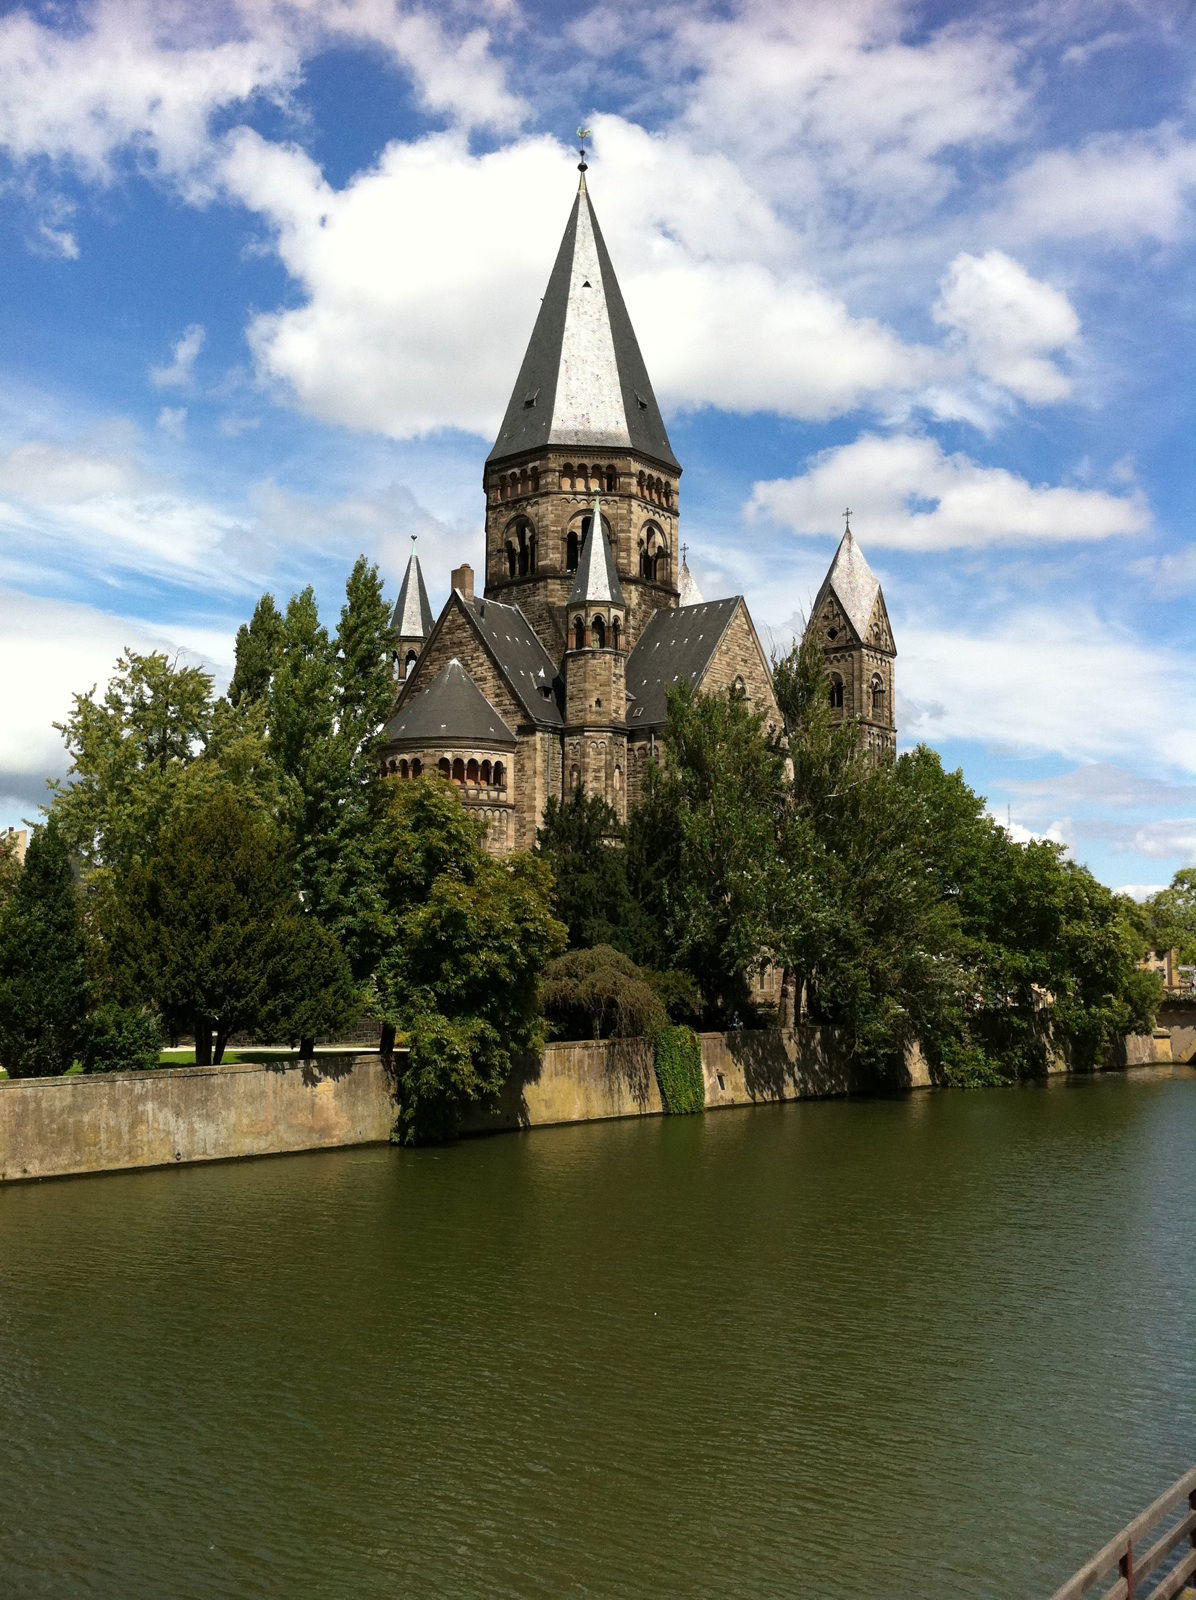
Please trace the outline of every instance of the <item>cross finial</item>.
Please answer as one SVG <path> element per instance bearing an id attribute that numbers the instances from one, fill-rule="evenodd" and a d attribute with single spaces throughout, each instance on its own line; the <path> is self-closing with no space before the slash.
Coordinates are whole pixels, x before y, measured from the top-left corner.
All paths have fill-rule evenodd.
<path id="1" fill-rule="evenodd" d="M 850 517 L 852 513 L 851 508 L 845 508 L 843 514 L 845 521 L 845 534 L 850 532 Z"/>
<path id="2" fill-rule="evenodd" d="M 577 169 L 584 175 L 587 170 L 585 142 L 592 138 L 591 130 L 586 127 L 578 127 L 577 132 L 577 137 L 580 143 L 579 149 L 580 161 Z"/>
<path id="3" fill-rule="evenodd" d="M 681 553 L 683 565 L 687 564 L 687 555 L 688 547 L 687 543 L 681 543 Z"/>

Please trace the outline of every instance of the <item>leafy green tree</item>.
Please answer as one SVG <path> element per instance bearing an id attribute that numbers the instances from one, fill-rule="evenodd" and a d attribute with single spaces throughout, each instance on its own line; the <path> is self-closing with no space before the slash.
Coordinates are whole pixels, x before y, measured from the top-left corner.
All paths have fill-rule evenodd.
<path id="1" fill-rule="evenodd" d="M 1196 963 L 1196 868 L 1183 868 L 1175 874 L 1169 887 L 1148 898 L 1143 906 L 1145 926 L 1144 930 L 1151 949 L 1161 954 L 1173 947 L 1177 950 L 1180 961 L 1186 964 Z"/>
<path id="2" fill-rule="evenodd" d="M 632 890 L 654 928 L 654 944 L 694 978 L 702 994 L 705 1019 L 711 1026 L 750 1013 L 750 975 L 763 959 L 770 931 L 770 904 L 776 876 L 775 818 L 783 772 L 783 755 L 764 738 L 763 719 L 736 693 L 703 694 L 685 683 L 668 689 L 667 759 L 649 767 L 643 796 L 628 826 L 628 872 Z"/>
<path id="3" fill-rule="evenodd" d="M 612 947 L 633 958 L 651 941 L 651 931 L 629 889 L 623 829 L 613 809 L 600 798 L 578 791 L 563 801 L 550 796 L 538 834 L 536 852 L 548 863 L 554 882 L 554 913 L 567 927 L 570 950 Z"/>
<path id="4" fill-rule="evenodd" d="M 161 1063 L 162 1028 L 160 1018 L 147 1006 L 122 1006 L 106 1000 L 92 1010 L 87 1019 L 81 1050 L 84 1071 L 88 1074 L 156 1069 Z"/>
<path id="5" fill-rule="evenodd" d="M 542 967 L 565 947 L 565 929 L 551 914 L 551 878 L 544 862 L 527 854 L 496 860 L 483 849 L 484 825 L 469 816 L 450 784 L 428 776 L 394 788 L 388 813 L 383 860 L 384 899 L 391 917 L 390 937 L 375 980 L 383 1021 L 404 1035 L 409 1051 L 398 1074 L 399 1119 L 395 1136 L 408 1143 L 451 1135 L 465 1106 L 502 1087 L 520 1056 L 539 1049 L 543 1036 L 538 987 Z"/>
<path id="6" fill-rule="evenodd" d="M 571 950 L 548 963 L 544 970 L 541 989 L 543 1010 L 555 1037 L 571 1039 L 614 1037 L 655 1037 L 669 1020 L 659 995 L 633 961 L 608 944 L 590 949 Z"/>
<path id="7" fill-rule="evenodd" d="M 287 836 L 237 791 L 199 785 L 194 793 L 181 792 L 151 854 L 102 886 L 100 913 L 114 992 L 126 1005 L 150 1000 L 172 1032 L 193 1032 L 198 1064 L 218 1063 L 231 1033 L 252 1032 L 265 1042 L 336 1032 L 355 1017 L 358 994 L 335 937 L 303 912 L 294 877 Z"/>
<path id="8" fill-rule="evenodd" d="M 0 913 L 0 1063 L 11 1077 L 53 1076 L 66 1072 L 73 1065 L 82 1035 L 87 1002 L 86 946 L 68 848 L 57 819 L 52 816 L 33 832 L 22 869 Z"/>
<path id="9" fill-rule="evenodd" d="M 280 659 L 285 626 L 272 594 L 266 593 L 258 601 L 249 623 L 240 625 L 235 642 L 235 666 L 228 693 L 229 702 L 235 707 L 247 703 L 259 704 L 265 700 Z"/>

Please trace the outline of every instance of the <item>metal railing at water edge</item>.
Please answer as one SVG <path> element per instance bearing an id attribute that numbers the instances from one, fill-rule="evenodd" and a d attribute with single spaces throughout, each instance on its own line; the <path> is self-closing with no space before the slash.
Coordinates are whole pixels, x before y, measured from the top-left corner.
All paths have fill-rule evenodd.
<path id="1" fill-rule="evenodd" d="M 1116 1575 L 1116 1582 L 1092 1600 L 1173 1600 L 1181 1595 L 1196 1572 L 1196 1467 L 1191 1468 L 1159 1498 L 1098 1551 L 1096 1555 L 1054 1593 L 1050 1600 L 1082 1600 L 1100 1581 Z M 1177 1511 L 1182 1513 L 1172 1526 L 1162 1527 Z M 1184 1552 L 1176 1564 L 1171 1563 L 1182 1548 Z"/>

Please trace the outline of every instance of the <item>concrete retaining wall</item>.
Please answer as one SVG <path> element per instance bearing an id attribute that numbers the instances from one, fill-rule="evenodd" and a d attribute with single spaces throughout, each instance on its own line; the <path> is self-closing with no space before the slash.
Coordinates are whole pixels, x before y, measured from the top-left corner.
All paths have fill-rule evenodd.
<path id="1" fill-rule="evenodd" d="M 0 1180 L 42 1177 L 144 1167 L 385 1141 L 395 1120 L 390 1082 L 376 1054 L 320 1058 L 316 1064 L 235 1064 L 106 1075 L 0 1081 Z"/>

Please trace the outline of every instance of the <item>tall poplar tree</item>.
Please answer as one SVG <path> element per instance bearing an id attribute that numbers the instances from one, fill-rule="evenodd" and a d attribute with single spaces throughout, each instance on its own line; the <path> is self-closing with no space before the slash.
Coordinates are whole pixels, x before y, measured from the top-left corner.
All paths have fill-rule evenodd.
<path id="1" fill-rule="evenodd" d="M 83 1037 L 88 994 L 85 942 L 68 848 L 57 819 L 53 815 L 32 833 L 24 864 L 0 913 L 0 1063 L 11 1077 L 50 1076 L 64 1073 L 72 1066 Z"/>

